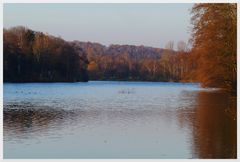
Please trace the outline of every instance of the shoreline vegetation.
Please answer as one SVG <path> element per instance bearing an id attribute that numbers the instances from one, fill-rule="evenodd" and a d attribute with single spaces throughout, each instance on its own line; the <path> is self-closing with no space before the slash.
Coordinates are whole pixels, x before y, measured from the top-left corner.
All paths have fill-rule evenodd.
<path id="1" fill-rule="evenodd" d="M 191 49 L 189 49 L 187 43 L 181 41 L 177 43 L 177 50 L 174 50 L 174 41 L 168 41 L 165 48 L 156 48 L 144 46 L 124 45 L 115 45 L 105 46 L 98 43 L 75 41 L 69 42 L 57 37 L 44 33 L 32 30 L 26 27 L 19 26 L 3 30 L 3 66 L 4 82 L 22 83 L 33 82 L 86 82 L 90 80 L 132 81 L 172 82 L 200 82 L 203 87 L 208 87 L 221 88 L 230 92 L 235 95 L 237 91 L 237 33 L 237 13 L 236 4 L 207 4 L 195 4 L 192 9 L 192 19 L 193 31 L 192 29 Z"/>
<path id="2" fill-rule="evenodd" d="M 98 43 L 84 42 L 76 41 L 68 42 L 60 38 L 39 32 L 34 31 L 25 27 L 18 26 L 8 29 L 4 29 L 4 82 L 75 82 L 93 80 L 131 81 L 145 81 L 180 82 L 193 81 L 192 72 L 195 65 L 188 55 L 190 55 L 186 48 L 186 44 L 183 42 L 179 42 L 179 51 L 173 51 L 173 42 L 168 42 L 167 49 L 156 48 L 143 46 L 123 45 L 111 45 L 107 47 Z"/>

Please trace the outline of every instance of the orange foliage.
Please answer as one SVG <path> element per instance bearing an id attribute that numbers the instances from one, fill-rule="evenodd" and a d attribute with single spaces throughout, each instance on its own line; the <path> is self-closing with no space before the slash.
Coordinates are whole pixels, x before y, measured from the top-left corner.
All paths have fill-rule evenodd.
<path id="1" fill-rule="evenodd" d="M 192 22 L 194 26 L 193 31 L 193 52 L 196 54 L 198 66 L 197 75 L 198 79 L 204 87 L 218 87 L 226 89 L 232 92 L 236 92 L 237 75 L 236 71 L 237 67 L 237 62 L 236 58 L 237 54 L 237 13 L 236 4 L 225 3 L 217 4 L 206 4 L 197 4 L 193 6 L 192 13 L 193 13 Z"/>

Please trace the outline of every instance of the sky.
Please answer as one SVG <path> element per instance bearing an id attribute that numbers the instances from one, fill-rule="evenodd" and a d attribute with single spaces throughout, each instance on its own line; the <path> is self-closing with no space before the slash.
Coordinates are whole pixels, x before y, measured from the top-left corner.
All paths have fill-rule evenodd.
<path id="1" fill-rule="evenodd" d="M 35 4 L 37 3 L 31 4 L 15 4 L 5 3 L 3 11 L 3 26 L 7 28 L 15 26 L 25 26 L 33 30 L 51 34 L 51 35 L 58 36 L 68 41 L 76 40 L 83 41 L 97 42 L 105 45 L 116 44 L 142 45 L 163 48 L 168 41 L 175 41 L 175 47 L 178 41 L 188 41 L 191 34 L 191 25 L 190 20 L 191 16 L 190 11 L 193 4 L 188 3 L 174 4 L 95 4 L 59 4 Z"/>

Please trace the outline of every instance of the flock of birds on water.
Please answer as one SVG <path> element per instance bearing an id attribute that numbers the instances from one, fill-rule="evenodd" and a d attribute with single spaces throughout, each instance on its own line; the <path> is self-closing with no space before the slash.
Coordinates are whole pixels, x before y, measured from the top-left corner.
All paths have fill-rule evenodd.
<path id="1" fill-rule="evenodd" d="M 118 91 L 118 93 L 123 94 L 130 94 L 135 93 L 135 89 L 133 88 L 126 88 L 128 89 L 123 89 Z"/>

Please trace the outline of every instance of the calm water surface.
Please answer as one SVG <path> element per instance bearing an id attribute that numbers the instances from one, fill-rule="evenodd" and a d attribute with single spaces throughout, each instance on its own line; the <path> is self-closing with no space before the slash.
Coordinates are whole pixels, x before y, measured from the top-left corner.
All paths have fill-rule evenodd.
<path id="1" fill-rule="evenodd" d="M 236 119 L 234 115 L 234 107 L 236 110 L 236 103 L 230 101 L 226 95 L 214 89 L 201 89 L 198 84 L 164 83 L 140 82 L 114 82 L 92 81 L 87 83 L 44 83 L 4 84 L 4 158 L 236 158 L 236 151 L 237 147 L 236 138 Z"/>

